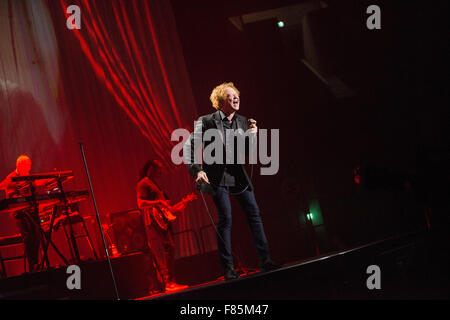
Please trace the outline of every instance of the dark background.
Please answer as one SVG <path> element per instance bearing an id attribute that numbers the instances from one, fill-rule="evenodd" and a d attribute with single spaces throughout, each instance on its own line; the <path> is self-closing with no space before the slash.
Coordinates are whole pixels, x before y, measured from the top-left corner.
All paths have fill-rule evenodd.
<path id="1" fill-rule="evenodd" d="M 448 121 L 439 110 L 448 104 L 441 100 L 447 96 L 447 58 L 446 37 L 448 4 L 442 0 L 431 3 L 402 1 L 326 1 L 328 8 L 307 14 L 321 63 L 351 89 L 352 95 L 339 98 L 302 63 L 303 41 L 300 27 L 278 28 L 275 20 L 265 20 L 244 25 L 242 32 L 230 23 L 229 17 L 301 3 L 303 1 L 257 1 L 231 2 L 171 0 L 195 99 L 200 115 L 213 112 L 209 100 L 210 91 L 221 82 L 232 81 L 241 92 L 241 113 L 258 121 L 259 128 L 280 128 L 280 170 L 276 176 L 260 176 L 258 167 L 254 166 L 253 179 L 267 234 L 275 259 L 285 261 L 298 259 L 315 254 L 302 215 L 313 200 L 319 202 L 324 225 L 315 227 L 321 253 L 411 231 L 426 230 L 428 221 L 434 227 L 446 226 L 448 207 L 447 198 L 449 170 L 447 165 L 449 158 L 448 135 L 443 132 Z M 234 209 L 233 220 L 233 244 L 244 265 L 255 265 L 257 261 L 243 213 Z M 376 3 L 381 9 L 381 30 L 366 29 L 366 7 Z M 356 184 L 353 179 L 353 169 L 358 166 L 361 172 L 361 184 Z"/>

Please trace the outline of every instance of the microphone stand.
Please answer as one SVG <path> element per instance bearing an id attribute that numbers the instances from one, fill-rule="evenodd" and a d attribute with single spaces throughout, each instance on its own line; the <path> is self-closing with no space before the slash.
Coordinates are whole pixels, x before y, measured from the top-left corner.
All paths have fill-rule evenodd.
<path id="1" fill-rule="evenodd" d="M 120 301 L 120 299 L 115 279 L 112 266 L 111 261 L 107 247 L 103 231 L 100 217 L 96 203 L 95 197 L 90 177 L 89 173 L 85 156 L 83 144 L 80 142 L 80 146 L 81 152 L 83 159 L 84 164 L 86 173 L 88 179 L 90 191 L 92 196 L 93 202 L 95 208 L 97 221 L 100 231 L 106 256 L 108 263 L 111 276 L 115 293 L 116 299 Z"/>

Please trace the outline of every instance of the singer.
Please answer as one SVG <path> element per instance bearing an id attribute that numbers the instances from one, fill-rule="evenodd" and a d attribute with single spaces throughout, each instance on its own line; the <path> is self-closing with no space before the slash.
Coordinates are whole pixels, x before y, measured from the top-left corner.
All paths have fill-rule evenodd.
<path id="1" fill-rule="evenodd" d="M 196 123 L 194 130 L 184 147 L 184 153 L 190 174 L 195 179 L 198 189 L 211 195 L 215 204 L 219 218 L 217 240 L 221 265 L 224 271 L 225 280 L 237 279 L 238 275 L 234 268 L 231 245 L 231 233 L 232 217 L 230 199 L 229 194 L 233 195 L 238 201 L 247 218 L 251 233 L 261 264 L 261 271 L 270 271 L 281 267 L 273 262 L 270 255 L 268 243 L 264 230 L 259 208 L 254 195 L 254 188 L 243 166 L 235 161 L 230 164 L 225 161 L 215 162 L 211 164 L 204 163 L 200 164 L 194 158 L 196 151 L 193 146 L 201 146 L 204 150 L 210 142 L 202 140 L 204 132 L 209 129 L 215 129 L 221 132 L 224 148 L 224 158 L 227 153 L 227 143 L 235 143 L 235 141 L 227 141 L 225 131 L 241 129 L 246 132 L 256 135 L 257 131 L 256 120 L 248 120 L 238 113 L 240 106 L 240 93 L 232 82 L 221 84 L 213 89 L 210 98 L 212 105 L 217 111 L 211 114 L 200 117 Z M 235 160 L 238 155 L 234 154 Z"/>

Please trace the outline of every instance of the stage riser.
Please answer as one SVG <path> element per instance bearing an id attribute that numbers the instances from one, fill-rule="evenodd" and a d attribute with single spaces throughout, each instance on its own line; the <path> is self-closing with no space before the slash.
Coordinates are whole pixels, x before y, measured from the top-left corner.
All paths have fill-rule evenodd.
<path id="1" fill-rule="evenodd" d="M 223 272 L 220 266 L 219 259 L 219 255 L 218 251 L 212 251 L 208 253 L 177 259 L 175 263 L 175 274 L 177 282 L 189 285 L 196 285 L 207 282 L 213 281 L 222 276 L 223 276 Z"/>
<path id="2" fill-rule="evenodd" d="M 84 262 L 80 264 L 81 274 L 81 290 L 69 290 L 66 285 L 66 281 L 69 276 L 66 272 L 66 268 L 61 268 L 55 270 L 9 278 L 0 280 L 0 299 L 114 299 L 115 297 L 113 286 L 107 262 L 103 260 L 101 261 Z M 138 253 L 112 259 L 112 264 L 119 293 L 121 299 L 130 299 L 148 295 L 152 282 L 152 271 L 149 257 L 144 254 Z"/>
<path id="3" fill-rule="evenodd" d="M 0 298 L 23 299 L 111 299 L 115 298 L 114 291 L 107 262 L 103 260 L 97 262 L 93 261 L 80 264 L 82 274 L 81 281 L 82 290 L 67 290 L 66 285 L 67 276 L 65 268 L 28 275 L 18 276 L 0 280 Z M 124 299 L 136 298 L 148 295 L 151 288 L 159 289 L 152 263 L 147 255 L 138 253 L 111 259 L 120 297 Z M 175 273 L 177 282 L 190 285 L 194 285 L 215 280 L 222 275 L 218 259 L 218 252 L 214 251 L 208 253 L 175 260 Z"/>

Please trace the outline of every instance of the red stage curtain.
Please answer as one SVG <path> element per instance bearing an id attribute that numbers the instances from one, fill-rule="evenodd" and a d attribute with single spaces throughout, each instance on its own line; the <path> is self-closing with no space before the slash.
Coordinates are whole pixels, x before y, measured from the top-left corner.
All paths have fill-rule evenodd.
<path id="1" fill-rule="evenodd" d="M 192 93 L 182 51 L 169 1 L 116 0 L 112 1 L 72 1 L 60 0 L 14 1 L 0 0 L 0 39 L 3 47 L 0 53 L 0 149 L 0 180 L 13 170 L 18 154 L 28 154 L 33 160 L 32 173 L 54 170 L 73 170 L 76 178 L 66 183 L 68 189 L 88 189 L 78 144 L 81 140 L 85 145 L 87 158 L 98 206 L 104 222 L 108 213 L 137 208 L 135 191 L 139 171 L 148 158 L 158 158 L 168 167 L 161 184 L 174 203 L 193 190 L 193 183 L 184 165 L 176 166 L 170 162 L 170 152 L 174 143 L 169 140 L 172 130 L 182 127 L 191 129 L 198 114 Z M 210 222 L 200 200 L 196 200 L 174 224 L 175 233 L 191 229 L 197 232 Z M 195 238 L 189 231 L 177 237 L 178 257 L 199 253 Z M 66 7 L 73 4 L 81 8 L 81 30 L 69 30 L 66 26 Z M 10 217 L 1 216 L 0 235 L 6 235 L 17 231 Z M 216 247 L 214 233 L 204 234 L 205 241 L 212 250 Z M 82 207 L 84 215 L 94 215 L 92 203 L 85 202 Z"/>

